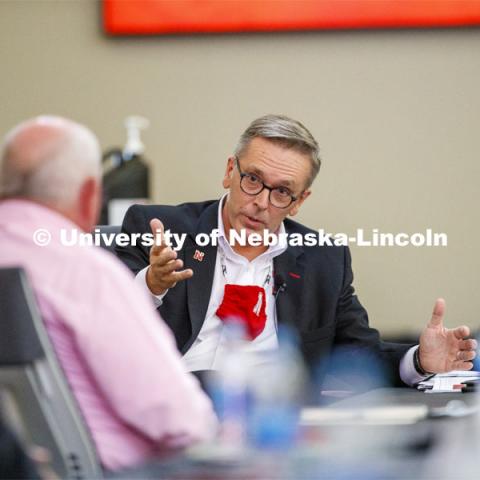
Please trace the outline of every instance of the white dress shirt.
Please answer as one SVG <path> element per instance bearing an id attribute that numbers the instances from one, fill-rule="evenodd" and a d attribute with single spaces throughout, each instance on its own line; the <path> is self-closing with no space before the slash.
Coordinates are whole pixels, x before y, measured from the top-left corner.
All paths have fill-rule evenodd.
<path id="1" fill-rule="evenodd" d="M 286 244 L 271 246 L 263 253 L 251 261 L 233 251 L 226 237 L 221 212 L 222 201 L 220 203 L 218 216 L 219 234 L 219 242 L 211 295 L 205 321 L 198 336 L 191 347 L 183 357 L 189 371 L 212 369 L 218 369 L 222 364 L 226 343 L 223 333 L 224 329 L 224 322 L 215 314 L 222 302 L 224 294 L 224 287 L 226 283 L 238 285 L 255 285 L 265 288 L 266 294 L 266 314 L 267 318 L 264 330 L 253 340 L 245 343 L 245 351 L 258 354 L 257 358 L 277 348 L 278 344 L 276 322 L 276 314 L 273 293 L 273 258 L 284 252 L 287 248 Z M 222 262 L 225 262 L 226 274 L 222 273 Z M 284 227 L 282 223 L 279 232 L 284 232 Z M 269 282 L 265 283 L 269 275 Z"/>

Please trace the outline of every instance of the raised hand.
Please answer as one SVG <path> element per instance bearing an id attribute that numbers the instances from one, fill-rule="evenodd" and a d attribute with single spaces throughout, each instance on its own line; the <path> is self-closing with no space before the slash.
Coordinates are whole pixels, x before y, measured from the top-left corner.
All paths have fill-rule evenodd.
<path id="1" fill-rule="evenodd" d="M 436 299 L 432 317 L 420 336 L 419 355 L 420 365 L 425 371 L 433 373 L 441 373 L 453 370 L 470 370 L 473 366 L 472 360 L 476 357 L 477 340 L 467 338 L 470 334 L 470 328 L 464 325 L 453 329 L 444 328 L 443 319 L 445 312 L 445 301 L 442 299 Z"/>
<path id="2" fill-rule="evenodd" d="M 151 292 L 155 295 L 160 295 L 164 293 L 169 289 L 174 287 L 178 282 L 192 277 L 194 272 L 190 269 L 180 270 L 183 266 L 183 261 L 177 258 L 177 252 L 164 242 L 164 227 L 161 221 L 155 218 L 150 221 L 150 226 L 153 234 L 157 240 L 150 250 L 149 262 L 150 264 L 146 276 L 146 282 Z"/>

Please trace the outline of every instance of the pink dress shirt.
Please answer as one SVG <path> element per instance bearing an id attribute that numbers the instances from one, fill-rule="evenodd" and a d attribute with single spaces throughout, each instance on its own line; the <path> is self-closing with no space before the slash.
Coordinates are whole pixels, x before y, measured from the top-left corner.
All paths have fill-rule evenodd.
<path id="1" fill-rule="evenodd" d="M 65 246 L 60 243 L 60 232 L 63 228 L 69 236 L 76 226 L 57 212 L 30 201 L 16 199 L 0 201 L 0 267 L 21 266 L 25 268 L 33 286 L 43 319 L 56 353 L 91 433 L 103 466 L 111 470 L 136 465 L 152 457 L 174 451 L 211 436 L 215 426 L 215 419 L 210 402 L 201 390 L 197 381 L 186 373 L 168 327 L 160 321 L 147 294 L 135 284 L 126 268 L 109 253 L 92 246 Z M 48 246 L 37 246 L 33 240 L 33 233 L 39 228 L 47 229 L 52 236 Z"/>

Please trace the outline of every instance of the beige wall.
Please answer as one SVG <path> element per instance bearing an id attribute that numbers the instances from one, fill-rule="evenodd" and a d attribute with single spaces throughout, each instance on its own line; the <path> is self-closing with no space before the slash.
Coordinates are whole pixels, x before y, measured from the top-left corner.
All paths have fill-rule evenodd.
<path id="1" fill-rule="evenodd" d="M 352 233 L 358 228 L 413 232 L 429 228 L 449 233 L 449 248 L 352 248 L 358 294 L 369 310 L 372 324 L 387 332 L 418 331 L 429 316 L 434 299 L 442 294 L 448 301 L 448 324 L 463 322 L 478 326 L 480 267 L 476 241 L 480 236 L 477 211 L 480 170 L 478 159 L 480 131 L 480 29 L 462 30 L 304 33 L 140 38 L 108 38 L 101 32 L 99 4 L 92 1 L 0 1 L 0 133 L 22 119 L 43 112 L 61 113 L 86 123 L 96 131 L 105 147 L 123 142 L 123 117 L 134 112 L 150 118 L 152 126 L 145 137 L 154 172 L 155 200 L 170 203 L 218 197 L 225 162 L 241 130 L 255 117 L 268 112 L 284 113 L 300 119 L 312 130 L 322 146 L 324 163 L 313 193 L 298 218 L 315 228 Z"/>

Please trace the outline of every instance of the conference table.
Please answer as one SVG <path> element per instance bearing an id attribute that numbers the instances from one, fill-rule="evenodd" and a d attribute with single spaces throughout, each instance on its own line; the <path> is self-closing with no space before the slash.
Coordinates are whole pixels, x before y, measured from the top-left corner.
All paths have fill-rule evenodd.
<path id="1" fill-rule="evenodd" d="M 142 468 L 115 474 L 112 478 L 179 480 L 259 480 L 290 479 L 300 480 L 321 479 L 344 480 L 465 479 L 480 480 L 480 417 L 478 410 L 480 395 L 476 393 L 424 393 L 411 388 L 383 388 L 331 402 L 325 408 L 307 408 L 302 412 L 299 439 L 294 448 L 273 451 L 251 448 L 235 455 L 224 455 L 221 445 L 212 445 L 194 449 L 174 459 L 154 462 Z"/>

